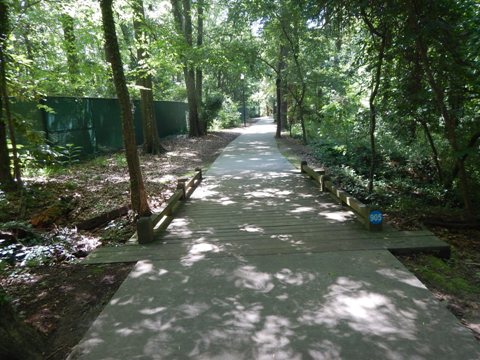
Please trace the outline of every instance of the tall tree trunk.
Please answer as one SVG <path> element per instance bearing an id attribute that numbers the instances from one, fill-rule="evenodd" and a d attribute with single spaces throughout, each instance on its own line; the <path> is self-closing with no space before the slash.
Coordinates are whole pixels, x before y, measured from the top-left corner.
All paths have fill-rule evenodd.
<path id="1" fill-rule="evenodd" d="M 67 14 L 61 14 L 60 19 L 64 35 L 64 48 L 66 53 L 70 79 L 71 84 L 75 87 L 77 83 L 79 72 L 78 64 L 79 60 L 77 52 L 75 32 L 74 29 L 74 21 L 73 17 Z"/>
<path id="2" fill-rule="evenodd" d="M 282 84 L 281 86 L 282 81 L 279 73 L 277 74 L 276 85 L 276 112 L 275 116 L 276 128 L 276 133 L 275 137 L 277 138 L 281 138 L 281 130 L 282 132 L 281 123 L 281 100 L 282 96 L 281 92 Z"/>
<path id="3" fill-rule="evenodd" d="M 469 218 L 474 218 L 474 210 L 471 195 L 467 172 L 465 165 L 465 159 L 459 155 L 461 149 L 459 145 L 456 130 L 457 130 L 458 120 L 454 111 L 449 111 L 445 98 L 446 91 L 436 79 L 433 71 L 428 53 L 428 48 L 422 36 L 422 31 L 419 20 L 417 5 L 415 1 L 411 0 L 409 4 L 409 17 L 408 22 L 411 29 L 415 35 L 415 41 L 416 47 L 421 59 L 428 83 L 432 91 L 439 111 L 445 123 L 446 136 L 453 153 L 456 157 L 456 168 L 458 168 L 458 175 L 461 195 L 464 203 L 466 214 Z"/>
<path id="4" fill-rule="evenodd" d="M 199 121 L 198 110 L 197 93 L 195 81 L 195 70 L 193 65 L 189 64 L 187 59 L 183 58 L 183 69 L 185 80 L 187 95 L 189 114 L 189 135 L 192 137 L 196 137 L 201 135 Z M 191 15 L 191 4 L 190 0 L 171 0 L 173 14 L 178 34 L 182 35 L 188 47 L 193 48 L 193 34 Z"/>
<path id="5" fill-rule="evenodd" d="M 287 119 L 288 105 L 287 100 L 288 90 L 288 86 L 286 77 L 284 76 L 281 83 L 281 104 L 280 106 L 281 110 L 280 114 L 281 130 L 285 130 L 287 127 Z M 281 45 L 281 51 L 280 49 L 281 58 L 281 62 L 280 73 L 284 72 L 286 65 L 285 58 L 286 60 L 288 48 L 284 45 Z"/>
<path id="6" fill-rule="evenodd" d="M 3 107 L 0 101 L 0 184 L 4 190 L 9 190 L 13 189 L 15 185 L 10 169 L 10 157 L 7 144 L 7 135 L 6 124 L 3 115 Z M 3 73 L 5 64 L 3 60 L 4 56 L 4 45 L 5 45 L 8 32 L 8 18 L 7 7 L 4 0 L 0 0 L 0 73 Z M 1 84 L 2 88 L 5 85 Z"/>
<path id="7" fill-rule="evenodd" d="M 308 141 L 306 131 L 304 116 L 304 102 L 306 91 L 306 84 L 302 79 L 302 87 L 300 99 L 298 101 L 298 108 L 299 116 L 302 132 L 302 136 L 303 144 L 307 145 Z"/>
<path id="8" fill-rule="evenodd" d="M 7 87 L 6 70 L 6 49 L 7 40 L 10 29 L 9 28 L 9 8 L 5 1 L 1 0 L 0 3 L 0 89 L 1 105 L 4 109 L 1 113 L 2 117 L 0 120 L 1 124 L 6 124 L 8 128 L 10 141 L 12 146 L 12 153 L 14 168 L 14 177 L 16 181 L 16 185 L 21 188 L 22 184 L 21 173 L 17 148 L 15 132 L 12 115 L 10 109 L 10 105 Z M 6 159 L 8 156 L 8 149 L 5 155 L 4 153 L 2 157 Z M 5 172 L 5 181 L 9 182 L 8 176 Z M 0 149 L 2 152 L 6 149 Z M 10 163 L 8 160 L 6 164 Z"/>
<path id="9" fill-rule="evenodd" d="M 442 183 L 444 182 L 443 176 L 443 172 L 440 163 L 438 153 L 436 146 L 427 123 L 425 120 L 418 120 L 420 119 L 416 120 L 420 123 L 424 131 L 426 137 L 429 143 L 430 147 L 432 151 L 432 158 L 434 162 L 436 168 L 439 181 Z"/>
<path id="10" fill-rule="evenodd" d="M 372 194 L 374 185 L 374 178 L 376 167 L 376 140 L 375 138 L 377 110 L 376 105 L 376 99 L 381 81 L 382 67 L 384 59 L 387 40 L 387 29 L 384 24 L 383 29 L 384 30 L 380 31 L 374 27 L 372 23 L 368 18 L 363 5 L 361 8 L 361 14 L 363 19 L 369 30 L 374 42 L 376 37 L 380 37 L 380 43 L 378 47 L 377 60 L 374 74 L 372 78 L 372 88 L 369 100 L 370 115 L 369 128 L 369 134 L 371 153 L 371 157 L 368 182 L 368 192 Z"/>
<path id="11" fill-rule="evenodd" d="M 107 60 L 111 63 L 114 83 L 120 105 L 124 140 L 126 156 L 130 180 L 130 184 L 132 208 L 139 216 L 147 216 L 151 214 L 148 204 L 141 171 L 135 140 L 132 105 L 127 87 L 115 29 L 115 24 L 112 11 L 112 0 L 100 0 L 106 53 Z"/>
<path id="12" fill-rule="evenodd" d="M 156 121 L 153 94 L 153 86 L 152 77 L 149 73 L 147 64 L 149 57 L 147 50 L 147 35 L 144 29 L 145 16 L 143 0 L 135 0 L 132 4 L 134 15 L 134 24 L 135 36 L 137 44 L 137 68 L 138 74 L 137 83 L 140 87 L 142 123 L 143 125 L 143 152 L 151 154 L 158 154 L 166 152 L 160 142 Z"/>
<path id="13" fill-rule="evenodd" d="M 201 66 L 196 66 L 196 74 L 195 85 L 196 89 L 197 103 L 199 115 L 199 129 L 200 135 L 205 135 L 207 132 L 207 125 L 205 120 L 201 117 L 203 105 L 203 71 Z M 204 30 L 204 0 L 198 0 L 197 5 L 197 48 L 201 48 L 203 46 Z"/>
<path id="14" fill-rule="evenodd" d="M 3 115 L 2 106 L 0 106 L 0 186 L 5 190 L 10 190 L 14 188 L 15 184 L 12 176 L 10 170 L 10 158 L 7 145 L 7 138 L 6 127 L 5 123 L 3 119 Z"/>

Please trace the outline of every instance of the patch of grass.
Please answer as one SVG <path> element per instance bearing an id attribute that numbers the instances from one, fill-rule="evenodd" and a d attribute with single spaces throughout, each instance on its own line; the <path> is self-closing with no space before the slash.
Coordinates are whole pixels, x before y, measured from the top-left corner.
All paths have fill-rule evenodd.
<path id="1" fill-rule="evenodd" d="M 127 161 L 124 153 L 118 153 L 114 155 L 113 158 L 115 165 L 119 167 L 126 167 L 127 165 Z"/>
<path id="2" fill-rule="evenodd" d="M 428 285 L 456 296 L 475 297 L 480 294 L 480 281 L 474 276 L 468 272 L 464 266 L 464 259 L 458 253 L 454 251 L 451 258 L 446 261 L 431 255 L 421 255 L 407 261 L 410 268 Z"/>

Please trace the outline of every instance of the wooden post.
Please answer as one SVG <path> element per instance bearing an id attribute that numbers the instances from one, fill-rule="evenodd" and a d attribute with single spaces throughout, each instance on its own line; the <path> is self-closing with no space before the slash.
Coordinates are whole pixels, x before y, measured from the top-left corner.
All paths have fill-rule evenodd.
<path id="1" fill-rule="evenodd" d="M 305 173 L 304 169 L 304 165 L 305 166 L 309 165 L 306 163 L 308 162 L 304 160 L 302 161 L 301 162 L 301 173 Z"/>
<path id="2" fill-rule="evenodd" d="M 138 242 L 141 244 L 151 243 L 154 239 L 153 226 L 151 217 L 140 217 L 137 221 L 136 226 L 137 230 Z"/>
<path id="3" fill-rule="evenodd" d="M 383 227 L 383 217 L 382 213 L 379 209 L 367 207 L 368 210 L 366 219 L 368 226 L 367 226 L 370 231 L 382 231 Z M 374 218 L 370 218 L 372 214 Z"/>
<path id="4" fill-rule="evenodd" d="M 183 200 L 187 199 L 186 198 L 186 191 L 185 184 L 187 180 L 188 179 L 178 179 L 177 182 L 177 190 L 182 190 L 183 194 L 181 198 Z"/>
<path id="5" fill-rule="evenodd" d="M 203 178 L 202 169 L 198 167 L 194 169 L 196 170 L 195 171 L 199 172 L 199 183 Z"/>

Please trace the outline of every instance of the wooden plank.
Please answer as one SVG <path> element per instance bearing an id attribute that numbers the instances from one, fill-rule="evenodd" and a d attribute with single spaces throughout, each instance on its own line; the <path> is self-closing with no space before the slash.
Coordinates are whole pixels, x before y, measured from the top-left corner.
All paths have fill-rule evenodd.
<path id="1" fill-rule="evenodd" d="M 408 241 L 401 241 L 386 243 L 381 243 L 370 241 L 366 241 L 360 242 L 353 239 L 339 243 L 333 241 L 326 243 L 320 241 L 308 242 L 296 246 L 285 242 L 247 242 L 237 243 L 236 246 L 224 246 L 217 251 L 194 253 L 206 258 L 236 256 L 240 255 L 244 256 L 276 254 L 328 252 L 368 250 L 379 250 L 384 249 L 399 253 L 412 251 L 433 252 L 442 252 L 445 254 L 449 249 L 448 245 L 436 238 L 430 241 L 415 242 L 413 238 Z M 130 246 L 122 248 L 115 248 L 118 250 L 108 253 L 98 253 L 90 255 L 84 262 L 89 263 L 122 262 L 130 262 L 142 259 L 168 260 L 189 259 L 189 254 L 190 246 L 197 243 L 182 243 L 157 246 L 145 246 L 142 248 Z"/>

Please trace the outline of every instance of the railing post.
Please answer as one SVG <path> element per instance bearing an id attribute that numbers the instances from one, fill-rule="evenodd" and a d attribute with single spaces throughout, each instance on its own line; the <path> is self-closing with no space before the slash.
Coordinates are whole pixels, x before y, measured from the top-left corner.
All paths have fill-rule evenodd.
<path id="1" fill-rule="evenodd" d="M 302 162 L 301 160 L 301 173 L 305 173 L 304 166 L 307 166 L 308 165 L 307 161 L 303 160 Z"/>
<path id="2" fill-rule="evenodd" d="M 184 200 L 186 199 L 186 188 L 185 184 L 187 180 L 182 178 L 177 180 L 177 190 L 182 190 L 183 195 L 182 195 L 181 199 Z"/>
<path id="3" fill-rule="evenodd" d="M 136 225 L 137 231 L 138 241 L 140 244 L 144 244 L 152 242 L 154 238 L 153 227 L 152 220 L 150 216 L 146 217 L 140 217 L 137 221 Z"/>
<path id="4" fill-rule="evenodd" d="M 367 226 L 370 231 L 382 231 L 383 227 L 383 215 L 381 211 L 375 208 L 371 208 L 367 205 L 367 210 L 368 210 L 366 219 L 368 226 Z"/>
<path id="5" fill-rule="evenodd" d="M 195 168 L 195 172 L 196 170 L 199 174 L 199 182 L 201 182 L 203 178 L 202 169 L 200 167 L 196 167 L 198 168 Z"/>

